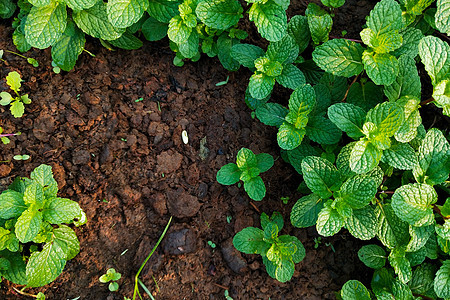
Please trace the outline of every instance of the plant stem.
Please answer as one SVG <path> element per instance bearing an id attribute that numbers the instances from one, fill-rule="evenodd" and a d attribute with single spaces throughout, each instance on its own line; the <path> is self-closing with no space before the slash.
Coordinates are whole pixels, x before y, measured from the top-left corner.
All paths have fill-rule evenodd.
<path id="1" fill-rule="evenodd" d="M 433 207 L 434 212 L 435 212 L 441 216 L 444 220 L 449 219 L 450 219 L 450 216 L 443 216 L 441 212 L 441 211 L 438 206 L 434 204 Z"/>
<path id="2" fill-rule="evenodd" d="M 25 56 L 20 54 L 13 51 L 7 50 L 3 50 L 6 52 L 17 55 L 17 56 L 27 59 L 29 58 Z"/>
<path id="3" fill-rule="evenodd" d="M 355 83 L 358 78 L 360 74 L 356 75 L 352 82 L 347 89 L 345 94 L 344 97 L 341 102 L 344 102 L 346 99 L 348 95 L 349 91 L 349 90 L 354 83 Z"/>
<path id="4" fill-rule="evenodd" d="M 24 296 L 33 297 L 33 298 L 37 298 L 37 296 L 23 291 L 24 290 L 20 290 L 16 289 L 18 288 L 12 287 L 16 292 Z"/>
<path id="5" fill-rule="evenodd" d="M 6 137 L 20 135 L 18 133 L 14 133 L 12 134 L 0 134 L 0 139 L 2 137 Z"/>
<path id="6" fill-rule="evenodd" d="M 426 100 L 421 102 L 420 105 L 421 106 L 427 105 L 429 103 L 434 101 L 436 100 L 432 97 L 430 97 L 430 98 Z"/>
<path id="7" fill-rule="evenodd" d="M 84 51 L 90 55 L 90 56 L 95 57 L 95 54 L 94 54 L 90 52 L 84 48 L 83 47 L 83 51 Z"/>

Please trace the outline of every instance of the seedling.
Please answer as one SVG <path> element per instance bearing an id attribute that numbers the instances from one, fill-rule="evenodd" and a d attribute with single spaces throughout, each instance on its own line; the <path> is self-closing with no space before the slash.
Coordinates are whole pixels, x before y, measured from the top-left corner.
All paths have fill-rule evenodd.
<path id="1" fill-rule="evenodd" d="M 10 139 L 7 137 L 13 136 L 17 136 L 21 134 L 21 132 L 19 132 L 11 134 L 5 134 L 3 133 L 4 129 L 0 126 L 0 140 L 1 140 L 4 145 L 5 143 L 5 145 L 10 143 Z"/>
<path id="2" fill-rule="evenodd" d="M 225 81 L 223 81 L 216 83 L 217 88 L 219 86 L 226 85 L 228 83 L 229 77 L 228 75 Z"/>
<path id="3" fill-rule="evenodd" d="M 59 74 L 61 71 L 61 69 L 53 60 L 51 64 L 53 68 L 54 69 L 52 69 L 55 74 Z"/>
<path id="4" fill-rule="evenodd" d="M 207 242 L 209 246 L 213 249 L 217 248 L 216 247 L 216 244 L 214 242 L 210 241 Z"/>
<path id="5" fill-rule="evenodd" d="M 110 282 L 110 285 L 109 283 L 108 287 L 111 292 L 114 292 L 118 290 L 119 288 L 119 284 L 115 281 L 117 281 L 121 278 L 121 274 L 117 272 L 116 271 L 114 268 L 111 268 L 107 270 L 106 274 L 102 274 L 104 275 L 100 276 L 99 281 L 102 283 L 106 283 Z"/>
<path id="6" fill-rule="evenodd" d="M 24 104 L 30 104 L 31 100 L 27 94 L 21 96 L 19 93 L 21 85 L 22 80 L 18 72 L 13 71 L 8 74 L 6 78 L 7 83 L 17 96 L 13 97 L 10 93 L 6 92 L 0 92 L 0 99 L 1 97 L 0 104 L 6 106 L 11 104 L 10 109 L 11 112 L 15 118 L 23 117 L 24 111 Z"/>
<path id="7" fill-rule="evenodd" d="M 0 59 L 1 61 L 5 61 L 6 60 L 2 59 L 4 52 L 7 52 L 13 54 L 22 58 L 26 59 L 28 63 L 32 65 L 34 67 L 38 67 L 39 65 L 38 61 L 36 59 L 28 57 L 25 56 L 20 54 L 13 51 L 7 50 L 0 50 Z"/>
<path id="8" fill-rule="evenodd" d="M 19 161 L 23 160 L 27 160 L 30 159 L 30 156 L 25 154 L 23 155 L 17 155 L 13 156 L 13 159 Z"/>
<path id="9" fill-rule="evenodd" d="M 283 235 L 279 236 L 279 233 L 282 229 L 284 225 L 283 219 L 280 213 L 274 212 L 270 218 L 264 212 L 261 216 L 261 224 L 262 230 L 254 227 L 248 227 L 237 233 L 233 239 L 233 244 L 236 249 L 247 254 L 259 254 L 263 257 L 263 262 L 269 275 L 281 282 L 285 282 L 290 280 L 294 274 L 295 264 L 303 260 L 305 256 L 305 250 L 302 244 L 296 237 L 288 235 Z"/>
<path id="10" fill-rule="evenodd" d="M 145 99 L 142 97 L 135 100 L 136 103 L 143 101 Z"/>
<path id="11" fill-rule="evenodd" d="M 284 205 L 288 204 L 288 202 L 290 198 L 291 197 L 281 197 L 280 200 L 282 200 L 283 204 L 286 204 Z"/>
<path id="12" fill-rule="evenodd" d="M 259 174 L 268 170 L 273 166 L 274 162 L 273 158 L 270 154 L 263 153 L 256 155 L 250 150 L 246 148 L 242 148 L 237 155 L 237 164 L 230 163 L 222 167 L 218 172 L 216 178 L 219 183 L 225 185 L 232 185 L 242 180 L 244 183 L 244 188 L 251 199 L 258 201 L 262 200 L 267 192 L 263 181 Z"/>
<path id="13" fill-rule="evenodd" d="M 229 292 L 230 291 L 226 290 L 225 289 L 224 294 L 226 300 L 233 300 L 233 299 L 230 295 L 229 297 Z"/>
<path id="14" fill-rule="evenodd" d="M 228 215 L 226 218 L 228 224 L 230 224 L 232 219 L 232 216 Z"/>

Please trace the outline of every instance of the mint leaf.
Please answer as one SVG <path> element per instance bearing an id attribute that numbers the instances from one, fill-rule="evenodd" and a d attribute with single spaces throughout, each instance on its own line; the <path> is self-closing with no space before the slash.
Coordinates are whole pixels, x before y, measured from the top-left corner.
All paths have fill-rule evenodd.
<path id="1" fill-rule="evenodd" d="M 405 121 L 402 124 L 398 130 L 394 135 L 396 140 L 403 143 L 407 143 L 410 142 L 417 136 L 419 127 L 422 123 L 422 121 L 419 110 L 418 110 L 420 102 L 417 98 L 405 96 L 396 101 L 399 105 L 403 106 L 403 112 L 405 117 Z"/>
<path id="2" fill-rule="evenodd" d="M 287 150 L 292 150 L 299 146 L 301 143 L 306 132 L 305 128 L 298 129 L 293 125 L 289 123 L 285 122 L 280 126 L 278 133 L 277 134 L 277 140 L 278 144 L 282 149 Z"/>
<path id="3" fill-rule="evenodd" d="M 168 35 L 169 39 L 177 44 L 180 44 L 187 41 L 192 32 L 192 28 L 188 26 L 180 16 L 176 16 L 170 20 L 168 30 Z"/>
<path id="4" fill-rule="evenodd" d="M 409 233 L 411 237 L 411 239 L 408 244 L 406 248 L 407 253 L 408 252 L 414 252 L 419 250 L 425 246 L 430 237 L 434 232 L 434 227 L 433 225 L 417 227 L 409 225 Z"/>
<path id="5" fill-rule="evenodd" d="M 271 42 L 268 47 L 266 53 L 266 57 L 271 61 L 277 61 L 284 65 L 285 64 L 293 63 L 298 56 L 299 48 L 294 39 L 290 35 L 286 35 L 279 41 L 275 42 Z"/>
<path id="6" fill-rule="evenodd" d="M 352 171 L 358 174 L 362 174 L 367 172 L 371 170 L 376 167 L 381 159 L 382 155 L 382 150 L 379 149 L 372 144 L 367 141 L 362 140 L 355 143 L 352 149 L 350 157 L 350 167 Z"/>
<path id="7" fill-rule="evenodd" d="M 351 142 L 343 147 L 338 155 L 336 159 L 336 164 L 337 168 L 340 172 L 345 178 L 349 178 L 357 174 L 351 170 L 350 165 L 350 159 L 352 150 L 356 142 Z"/>
<path id="8" fill-rule="evenodd" d="M 23 197 L 23 199 L 26 205 L 30 206 L 30 205 L 34 204 L 36 208 L 41 209 L 44 203 L 44 194 L 43 187 L 37 183 L 36 182 L 32 182 L 31 184 L 26 187 Z"/>
<path id="9" fill-rule="evenodd" d="M 32 206 L 24 211 L 18 219 L 15 225 L 15 232 L 16 236 L 22 243 L 26 243 L 32 241 L 33 239 L 38 233 L 40 229 L 42 221 L 42 213 L 36 209 Z"/>
<path id="10" fill-rule="evenodd" d="M 64 0 L 63 2 L 67 4 L 72 10 L 77 11 L 91 8 L 93 6 L 99 1 L 97 0 Z"/>
<path id="11" fill-rule="evenodd" d="M 376 183 L 373 179 L 362 176 L 356 176 L 349 179 L 342 184 L 340 191 L 340 197 L 346 202 L 354 209 L 360 209 L 364 207 L 369 204 L 372 199 L 374 198 L 377 191 L 377 187 Z"/>
<path id="12" fill-rule="evenodd" d="M 265 55 L 265 54 L 264 50 L 257 46 L 249 44 L 237 44 L 232 47 L 231 53 L 232 57 L 245 67 L 249 68 L 251 70 L 255 70 L 255 60 Z"/>
<path id="13" fill-rule="evenodd" d="M 218 29 L 224 30 L 229 28 L 237 24 L 242 15 L 243 10 L 239 2 L 235 0 L 207 0 L 199 3 L 195 11 L 198 18 L 207 26 Z"/>
<path id="14" fill-rule="evenodd" d="M 355 237 L 362 240 L 369 240 L 375 237 L 377 230 L 377 219 L 375 214 L 372 208 L 368 206 L 361 209 L 354 209 L 351 215 L 347 218 L 346 218 L 344 226 L 348 229 L 351 234 Z"/>
<path id="15" fill-rule="evenodd" d="M 450 296 L 450 260 L 445 260 L 439 270 L 437 271 L 436 276 L 434 280 L 434 292 L 435 290 L 437 296 L 443 298 L 449 298 Z"/>
<path id="16" fill-rule="evenodd" d="M 333 21 L 330 15 L 324 10 L 320 8 L 317 4 L 313 3 L 309 3 L 305 12 L 305 14 L 308 20 L 308 24 L 311 32 L 311 37 L 314 43 L 317 44 L 328 41 L 330 32 L 332 27 Z"/>
<path id="17" fill-rule="evenodd" d="M 391 166 L 398 169 L 403 170 L 411 170 L 417 165 L 418 161 L 417 156 L 413 148 L 409 144 L 405 143 L 401 143 L 392 146 L 388 149 L 384 150 L 382 160 L 386 162 Z"/>
<path id="18" fill-rule="evenodd" d="M 333 105 L 328 108 L 328 117 L 338 128 L 347 133 L 348 136 L 354 139 L 358 139 L 359 137 L 363 136 L 362 129 L 366 114 L 364 110 L 361 108 L 352 104 L 346 103 L 338 103 Z"/>
<path id="19" fill-rule="evenodd" d="M 270 222 L 277 224 L 278 231 L 281 231 L 284 226 L 284 223 L 282 215 L 278 212 L 273 212 L 271 217 L 264 213 L 261 214 L 260 219 L 261 226 L 263 229 L 263 231 Z"/>
<path id="20" fill-rule="evenodd" d="M 369 28 L 365 28 L 360 34 L 361 38 L 364 43 L 372 48 L 377 53 L 388 53 L 401 47 L 402 43 L 403 43 L 403 39 L 401 35 L 395 31 L 391 31 L 387 33 L 377 35 L 373 30 Z"/>
<path id="21" fill-rule="evenodd" d="M 309 44 L 310 38 L 310 30 L 309 32 L 307 17 L 305 16 L 299 15 L 295 15 L 295 16 L 291 18 L 288 24 L 287 28 L 287 32 L 290 36 L 294 38 L 295 41 L 299 47 L 299 53 L 301 53 L 306 49 Z"/>
<path id="22" fill-rule="evenodd" d="M 323 199 L 327 199 L 331 197 L 333 191 L 340 187 L 341 183 L 341 174 L 331 162 L 322 158 L 313 156 L 309 156 L 304 159 L 301 164 L 304 180 L 308 187 L 311 191 L 319 196 Z"/>
<path id="23" fill-rule="evenodd" d="M 436 18 L 435 20 L 436 26 L 439 31 L 448 35 L 450 35 L 450 1 L 448 0 L 438 0 L 436 4 L 437 8 L 436 15 L 435 13 Z"/>
<path id="24" fill-rule="evenodd" d="M 120 29 L 113 26 L 110 22 L 108 18 L 107 9 L 107 4 L 101 1 L 92 6 L 91 8 L 79 11 L 74 11 L 72 15 L 74 21 L 81 30 L 92 37 L 99 38 L 106 40 L 114 40 L 118 38 L 125 32 L 125 28 Z"/>
<path id="25" fill-rule="evenodd" d="M 250 94 L 254 97 L 258 99 L 263 99 L 270 95 L 273 89 L 275 82 L 275 78 L 267 75 L 263 73 L 254 73 L 250 78 L 249 84 L 249 88 Z"/>
<path id="26" fill-rule="evenodd" d="M 390 101 L 394 101 L 404 96 L 412 96 L 420 99 L 421 93 L 421 84 L 417 69 L 413 58 L 406 55 L 402 55 L 398 60 L 399 68 L 399 72 L 394 82 L 390 85 L 384 86 L 384 92 Z"/>
<path id="27" fill-rule="evenodd" d="M 426 183 L 432 185 L 440 184 L 448 178 L 450 171 L 450 145 L 442 133 L 442 132 L 436 129 L 429 129 L 419 148 L 418 155 L 419 164 L 413 169 L 413 173 L 416 180 L 421 183 Z"/>
<path id="28" fill-rule="evenodd" d="M 168 28 L 168 24 L 166 23 L 161 22 L 155 19 L 156 18 L 149 17 L 142 25 L 141 29 L 144 36 L 148 41 L 157 41 L 163 38 L 167 35 Z"/>
<path id="29" fill-rule="evenodd" d="M 312 55 L 314 62 L 322 69 L 337 76 L 349 77 L 360 74 L 363 70 L 363 64 L 362 60 L 363 48 L 357 43 L 343 39 L 333 39 L 315 48 Z"/>
<path id="30" fill-rule="evenodd" d="M 81 217 L 81 209 L 78 203 L 74 201 L 68 199 L 60 198 L 53 198 L 46 201 L 45 205 L 42 211 L 44 220 L 49 222 L 52 224 L 71 223 L 76 218 Z"/>
<path id="31" fill-rule="evenodd" d="M 109 0 L 107 4 L 107 12 L 108 18 L 111 23 L 114 27 L 121 28 L 126 28 L 139 21 L 142 16 L 149 5 L 148 0 Z"/>
<path id="32" fill-rule="evenodd" d="M 60 244 L 66 255 L 65 260 L 69 260 L 73 258 L 79 253 L 80 249 L 80 244 L 75 232 L 69 227 L 64 225 L 59 226 L 61 227 L 53 229 L 53 234 L 54 238 L 56 241 L 60 241 L 65 243 L 64 247 L 62 242 Z"/>
<path id="33" fill-rule="evenodd" d="M 281 105 L 276 103 L 267 103 L 255 109 L 256 115 L 259 120 L 266 125 L 279 127 L 283 124 L 285 120 L 284 120 L 288 112 L 288 109 L 287 109 Z"/>
<path id="34" fill-rule="evenodd" d="M 372 245 L 366 245 L 361 248 L 358 252 L 358 256 L 359 258 L 367 267 L 375 269 L 379 269 L 383 267 L 384 267 L 387 258 L 386 253 L 383 248 L 377 245 L 376 245 L 370 244 Z"/>
<path id="35" fill-rule="evenodd" d="M 302 174 L 301 165 L 302 160 L 306 157 L 309 156 L 318 156 L 319 152 L 315 148 L 310 145 L 306 143 L 304 143 L 292 150 L 287 151 L 287 154 L 289 162 L 295 169 L 299 174 Z"/>
<path id="36" fill-rule="evenodd" d="M 273 166 L 274 162 L 273 157 L 270 155 L 266 153 L 261 153 L 256 155 L 257 165 L 257 166 L 261 173 L 264 172 L 265 172 L 271 168 Z"/>
<path id="37" fill-rule="evenodd" d="M 313 109 L 315 105 L 315 92 L 313 88 L 309 85 L 303 85 L 295 90 L 291 95 L 289 101 L 289 112 L 285 118 L 286 121 L 293 125 L 298 129 L 303 129 L 306 125 L 308 121 L 308 115 Z M 289 148 L 285 150 L 290 150 Z"/>
<path id="38" fill-rule="evenodd" d="M 2 204 L 0 207 L 0 219 L 9 219 L 14 218 L 19 216 L 27 209 L 27 205 L 25 205 L 23 198 L 23 194 L 12 190 L 6 190 L 0 194 L 0 203 Z"/>
<path id="39" fill-rule="evenodd" d="M 437 298 L 434 292 L 434 280 L 435 274 L 437 270 L 437 267 L 429 263 L 425 263 L 418 266 L 413 272 L 411 280 L 408 284 L 411 289 L 413 293 L 418 294 L 430 296 L 432 298 Z"/>
<path id="40" fill-rule="evenodd" d="M 287 23 L 287 18 L 285 10 L 280 6 L 271 0 L 269 0 L 263 4 L 257 3 L 253 3 L 250 9 L 249 14 L 249 19 L 254 22 L 261 36 L 269 41 L 273 42 L 278 41 L 282 39 L 286 33 Z"/>
<path id="41" fill-rule="evenodd" d="M 67 26 L 62 36 L 52 47 L 51 52 L 53 61 L 64 71 L 69 71 L 73 69 L 79 56 L 82 52 L 86 41 L 84 35 L 84 33 L 79 30 L 72 21 L 68 21 Z"/>
<path id="42" fill-rule="evenodd" d="M 323 202 L 318 195 L 314 194 L 310 194 L 299 199 L 293 207 L 291 212 L 290 219 L 293 226 L 300 228 L 304 228 L 309 227 L 315 225 L 318 218 L 319 213 L 323 207 Z"/>
<path id="43" fill-rule="evenodd" d="M 1 227 L 0 228 L 0 250 L 8 249 L 9 251 L 13 252 L 17 252 L 19 249 L 19 241 L 16 237 L 14 233 Z"/>
<path id="44" fill-rule="evenodd" d="M 244 188 L 247 193 L 252 200 L 259 201 L 263 199 L 266 193 L 266 189 L 263 180 L 258 175 L 257 177 L 251 178 L 251 179 L 244 182 Z"/>
<path id="45" fill-rule="evenodd" d="M 434 102 L 437 107 L 443 108 L 443 111 L 444 115 L 450 116 L 450 80 L 442 80 L 441 82 L 437 84 L 434 88 L 433 95 L 434 100 L 435 98 L 435 102 Z"/>
<path id="46" fill-rule="evenodd" d="M 434 222 L 433 207 L 432 205 L 437 201 L 437 195 L 433 187 L 426 184 L 415 183 L 402 186 L 396 190 L 392 197 L 392 207 L 397 216 L 404 221 L 414 226 L 419 226 L 430 225 Z"/>
<path id="47" fill-rule="evenodd" d="M 280 75 L 276 77 L 276 81 L 283 86 L 294 90 L 300 86 L 306 84 L 306 80 L 304 74 L 297 67 L 292 64 L 284 65 L 281 75 Z"/>
<path id="48" fill-rule="evenodd" d="M 405 256 L 405 250 L 402 248 L 396 248 L 391 251 L 391 252 L 388 258 L 391 265 L 393 267 L 401 282 L 405 284 L 409 282 L 412 276 L 412 269 L 410 263 L 406 257 Z"/>
<path id="49" fill-rule="evenodd" d="M 32 46 L 27 42 L 25 36 L 20 27 L 17 27 L 13 33 L 12 39 L 13 37 L 13 42 L 17 49 L 21 52 L 26 52 L 30 50 Z"/>
<path id="50" fill-rule="evenodd" d="M 393 54 L 394 56 L 399 57 L 402 55 L 406 55 L 412 58 L 415 58 L 418 54 L 418 46 L 420 41 L 424 36 L 421 30 L 415 28 L 407 27 L 406 29 L 401 32 L 403 40 L 402 46 L 394 51 Z"/>
<path id="51" fill-rule="evenodd" d="M 119 39 L 109 41 L 110 44 L 121 49 L 132 50 L 138 49 L 143 46 L 143 42 L 142 41 L 127 30 L 118 38 Z"/>
<path id="52" fill-rule="evenodd" d="M 389 85 L 393 83 L 397 76 L 399 71 L 399 67 L 397 59 L 393 56 L 387 53 L 378 53 L 370 52 L 367 50 L 363 52 L 362 58 L 365 69 L 370 79 L 372 79 L 375 84 L 380 85 Z"/>
<path id="53" fill-rule="evenodd" d="M 360 282 L 356 280 L 348 280 L 343 286 L 341 291 L 341 295 L 343 300 L 352 300 L 356 299 L 361 300 L 369 300 L 371 299 L 370 294 L 366 287 Z"/>
<path id="54" fill-rule="evenodd" d="M 394 212 L 394 211 L 390 204 L 387 204 L 380 207 L 377 207 L 375 211 L 378 221 L 377 231 L 377 235 L 381 242 L 388 248 L 392 249 L 398 246 L 406 245 L 409 241 L 408 224 L 400 219 Z"/>
<path id="55" fill-rule="evenodd" d="M 306 133 L 309 138 L 313 141 L 323 145 L 330 145 L 338 143 L 341 137 L 342 133 L 330 120 L 322 116 L 312 116 L 309 120 L 306 129 Z"/>
<path id="56" fill-rule="evenodd" d="M 2 270 L 1 275 L 6 279 L 16 284 L 25 285 L 27 284 L 26 269 L 26 265 L 21 254 L 17 253 L 13 253 L 9 251 L 5 250 L 0 252 L 0 256 L 7 259 L 9 263 L 10 267 L 6 270 Z"/>
<path id="57" fill-rule="evenodd" d="M 256 156 L 251 150 L 246 148 L 241 148 L 237 154 L 237 158 L 236 163 L 237 161 L 237 167 L 242 170 L 257 166 L 257 161 Z"/>
<path id="58" fill-rule="evenodd" d="M 436 37 L 430 36 L 426 36 L 420 41 L 419 46 L 419 55 L 424 65 L 427 72 L 432 80 L 432 84 L 435 85 L 441 81 L 448 78 L 450 71 L 450 46 L 445 42 Z"/>
<path id="59" fill-rule="evenodd" d="M 385 136 L 389 137 L 393 136 L 403 123 L 404 119 L 403 111 L 401 107 L 395 103 L 389 102 L 385 102 L 378 105 L 367 113 L 366 122 L 371 122 L 376 125 L 377 131 Z"/>
<path id="60" fill-rule="evenodd" d="M 239 40 L 234 38 L 230 38 L 227 33 L 222 33 L 224 34 L 220 35 L 217 41 L 217 45 L 218 51 L 217 55 L 224 68 L 230 71 L 236 71 L 240 68 L 240 63 L 232 57 L 231 50 L 233 46 L 234 45 L 239 43 Z"/>
<path id="61" fill-rule="evenodd" d="M 178 47 L 181 54 L 183 56 L 186 58 L 192 58 L 196 56 L 199 52 L 199 35 L 197 31 L 196 30 L 192 30 L 187 40 L 178 44 Z M 170 31 L 170 26 L 169 29 Z"/>
<path id="62" fill-rule="evenodd" d="M 24 33 L 27 41 L 32 47 L 44 49 L 54 44 L 61 36 L 65 29 L 67 16 L 65 5 L 57 2 L 53 2 L 47 6 L 39 7 L 33 6 L 28 15 L 26 20 Z"/>
<path id="63" fill-rule="evenodd" d="M 160 22 L 168 24 L 172 18 L 179 14 L 178 6 L 179 6 L 181 2 L 179 1 L 157 0 L 149 0 L 149 5 L 147 11 L 148 12 L 150 16 L 154 18 Z"/>
<path id="64" fill-rule="evenodd" d="M 236 249 L 241 252 L 248 254 L 263 254 L 269 249 L 270 245 L 263 241 L 264 231 L 258 228 L 252 227 L 246 227 L 235 235 L 233 239 L 233 244 Z"/>
<path id="65" fill-rule="evenodd" d="M 338 211 L 329 206 L 325 206 L 320 212 L 317 219 L 316 228 L 318 233 L 323 236 L 331 236 L 337 234 L 344 225 L 344 220 L 342 216 L 338 212 Z"/>
<path id="66" fill-rule="evenodd" d="M 402 11 L 399 4 L 393 0 L 382 0 L 376 4 L 370 13 L 367 22 L 368 27 L 378 35 L 381 34 L 388 33 L 392 31 L 397 31 L 403 28 L 402 15 Z"/>
<path id="67" fill-rule="evenodd" d="M 373 82 L 369 81 L 364 84 L 356 82 L 350 86 L 349 91 L 348 89 L 347 103 L 355 105 L 360 107 L 367 111 L 371 109 L 383 101 L 383 98 L 380 87 L 376 85 Z"/>

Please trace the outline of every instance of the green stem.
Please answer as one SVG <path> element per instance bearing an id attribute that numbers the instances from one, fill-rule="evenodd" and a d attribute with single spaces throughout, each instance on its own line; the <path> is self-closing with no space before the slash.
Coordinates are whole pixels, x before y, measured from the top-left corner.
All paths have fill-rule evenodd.
<path id="1" fill-rule="evenodd" d="M 13 51 L 7 50 L 3 50 L 6 52 L 17 55 L 17 56 L 27 59 L 29 58 L 25 56 L 20 54 Z"/>
<path id="2" fill-rule="evenodd" d="M 83 51 L 84 51 L 90 55 L 90 56 L 95 57 L 95 54 L 94 54 L 90 52 L 84 48 L 83 47 Z"/>
<path id="3" fill-rule="evenodd" d="M 25 288 L 25 287 L 21 290 L 16 289 L 18 288 L 12 287 L 16 292 L 24 296 L 33 297 L 33 298 L 37 298 L 37 296 L 29 293 L 27 293 L 23 291 Z"/>

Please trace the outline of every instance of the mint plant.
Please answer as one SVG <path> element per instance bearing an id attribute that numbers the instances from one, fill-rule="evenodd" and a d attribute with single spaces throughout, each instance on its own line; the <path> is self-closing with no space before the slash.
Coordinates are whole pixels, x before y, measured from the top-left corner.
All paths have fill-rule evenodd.
<path id="1" fill-rule="evenodd" d="M 13 71 L 8 74 L 6 78 L 6 82 L 10 87 L 10 89 L 14 92 L 16 96 L 12 96 L 9 92 L 1 92 L 0 95 L 1 99 L 0 104 L 4 106 L 11 105 L 10 110 L 12 114 L 15 118 L 19 118 L 23 116 L 25 108 L 23 104 L 30 104 L 31 100 L 28 95 L 29 94 L 21 95 L 19 93 L 20 89 L 22 80 L 19 73 Z"/>
<path id="2" fill-rule="evenodd" d="M 251 4 L 251 8 L 248 12 L 250 21 L 254 22 L 259 32 L 263 38 L 271 42 L 276 42 L 281 40 L 286 35 L 287 18 L 286 11 L 291 1 L 259 0 L 256 1 L 252 0 L 246 0 L 247 3 Z"/>
<path id="3" fill-rule="evenodd" d="M 308 25 L 311 33 L 311 37 L 314 44 L 322 43 L 328 41 L 330 30 L 331 32 L 333 22 L 331 17 L 325 10 L 321 9 L 318 5 L 313 3 L 309 3 L 305 13 L 306 17 L 307 15 Z M 331 4 L 330 2 L 326 4 Z"/>
<path id="4" fill-rule="evenodd" d="M 237 154 L 236 164 L 230 163 L 222 167 L 217 174 L 216 179 L 220 184 L 227 185 L 231 185 L 240 181 L 240 180 L 244 182 L 244 188 L 250 198 L 256 201 L 259 201 L 263 199 L 266 193 L 266 189 L 263 181 L 259 174 L 268 170 L 273 166 L 274 161 L 271 155 L 265 153 L 261 153 L 256 155 L 250 150 L 246 148 L 242 148 Z"/>
<path id="5" fill-rule="evenodd" d="M 53 177 L 51 166 L 41 165 L 32 172 L 29 178 L 16 178 L 6 191 L 3 191 L 0 195 L 0 275 L 11 282 L 28 287 L 38 287 L 43 286 L 55 280 L 62 272 L 67 261 L 75 257 L 80 250 L 79 242 L 75 233 L 67 224 L 81 225 L 85 223 L 85 215 L 78 204 L 71 200 L 57 197 L 58 187 L 57 183 Z M 27 257 L 30 250 L 32 255 Z"/>
<path id="6" fill-rule="evenodd" d="M 271 217 L 264 213 L 261 214 L 261 229 L 253 227 L 247 227 L 237 233 L 233 239 L 233 244 L 237 250 L 247 254 L 258 254 L 262 256 L 263 262 L 269 275 L 281 282 L 289 281 L 293 276 L 295 269 L 295 264 L 301 262 L 305 256 L 305 250 L 302 243 L 296 237 L 288 235 L 283 235 L 279 236 L 279 233 L 282 229 L 284 225 L 283 219 L 280 213 L 274 212 Z"/>
<path id="7" fill-rule="evenodd" d="M 108 286 L 108 289 L 112 292 L 114 292 L 118 290 L 119 288 L 119 284 L 115 281 L 117 281 L 122 277 L 121 273 L 117 272 L 116 271 L 114 268 L 109 268 L 106 273 L 100 276 L 99 281 L 102 283 L 106 283 L 110 282 Z"/>

